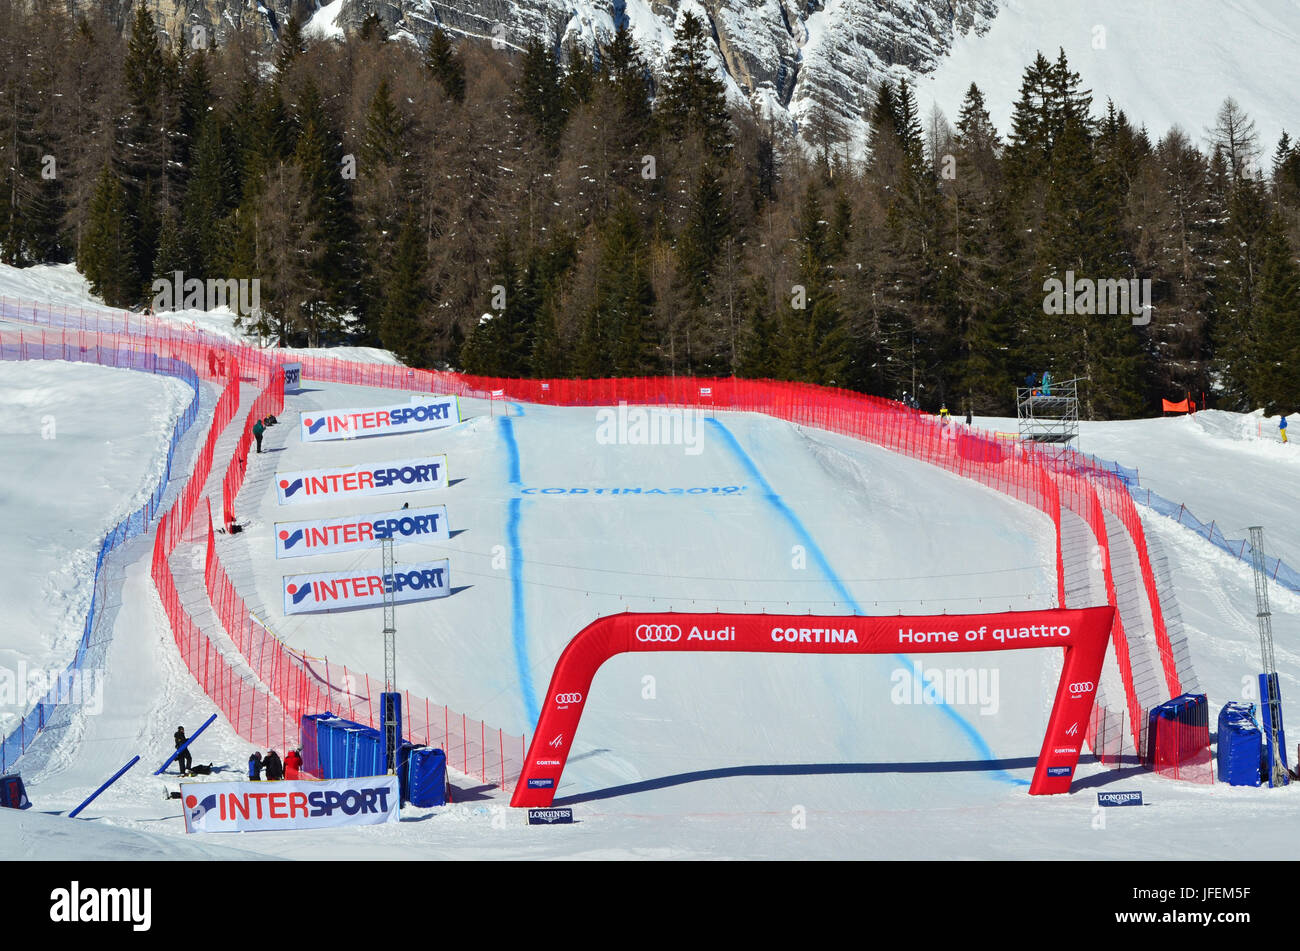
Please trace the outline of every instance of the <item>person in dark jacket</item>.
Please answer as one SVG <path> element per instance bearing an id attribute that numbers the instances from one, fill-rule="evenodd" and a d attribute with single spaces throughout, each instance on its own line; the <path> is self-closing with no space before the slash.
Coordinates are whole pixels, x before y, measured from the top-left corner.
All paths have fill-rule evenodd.
<path id="1" fill-rule="evenodd" d="M 263 761 L 260 751 L 255 751 L 250 757 L 248 763 L 248 769 L 249 779 L 253 781 L 259 781 L 261 769 L 263 768 Z"/>
<path id="2" fill-rule="evenodd" d="M 260 419 L 255 422 L 252 430 L 256 443 L 256 450 L 259 455 L 262 451 L 262 440 L 265 427 L 263 421 Z"/>
<path id="3" fill-rule="evenodd" d="M 297 780 L 299 777 L 299 771 L 302 765 L 302 757 L 297 749 L 287 752 L 284 762 L 285 769 L 284 776 L 285 780 Z"/>
<path id="4" fill-rule="evenodd" d="M 183 776 L 189 773 L 192 762 L 191 754 L 187 748 L 178 755 L 177 760 L 180 771 Z M 178 726 L 174 735 L 175 747 L 178 749 L 186 743 L 186 736 L 183 726 Z"/>
<path id="5" fill-rule="evenodd" d="M 267 781 L 278 781 L 284 778 L 282 762 L 275 750 L 271 750 L 267 754 L 263 761 L 266 774 Z"/>

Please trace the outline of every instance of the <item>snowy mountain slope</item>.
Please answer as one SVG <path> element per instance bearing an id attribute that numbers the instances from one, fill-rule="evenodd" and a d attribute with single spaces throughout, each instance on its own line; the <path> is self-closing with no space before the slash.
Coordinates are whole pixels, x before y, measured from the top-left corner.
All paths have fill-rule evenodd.
<path id="1" fill-rule="evenodd" d="M 1086 451 L 1128 465 L 1135 464 L 1123 457 L 1144 441 L 1161 447 L 1158 453 L 1144 453 L 1137 458 L 1141 486 L 1183 505 L 1208 524 L 1213 519 L 1228 538 L 1247 538 L 1250 525 L 1262 525 L 1265 530 L 1265 546 L 1270 556 L 1278 556 L 1293 566 L 1300 564 L 1300 526 L 1295 517 L 1295 495 L 1289 488 L 1269 490 L 1281 473 L 1300 475 L 1300 446 L 1280 443 L 1276 419 L 1210 410 L 1187 416 L 1099 424 L 1081 423 L 1081 441 Z"/>
<path id="2" fill-rule="evenodd" d="M 164 471 L 169 438 L 178 416 L 188 404 L 192 393 L 182 381 L 155 375 L 73 363 L 34 361 L 0 363 L 0 506 L 7 515 L 0 536 L 0 602 L 7 606 L 0 648 L 0 666 L 13 674 L 24 662 L 32 674 L 66 667 L 80 638 L 92 593 L 91 579 L 100 542 L 120 520 L 144 503 Z M 0 702 L 0 736 L 8 733 L 27 708 L 20 696 Z"/>
<path id="3" fill-rule="evenodd" d="M 1300 114 L 1293 91 L 1300 86 L 1300 65 L 1294 53 L 1300 45 L 1300 0 L 1089 0 L 1085 3 L 1063 3 L 1058 0 L 1000 0 L 998 14 L 985 34 L 961 36 L 935 70 L 918 81 L 922 108 L 937 105 L 954 124 L 968 87 L 974 81 L 984 93 L 994 124 L 1005 138 L 1024 69 L 1040 51 L 1053 62 L 1060 48 L 1093 96 L 1094 114 L 1103 114 L 1108 97 L 1155 140 L 1177 125 L 1202 149 L 1224 98 L 1232 97 L 1255 122 L 1263 158 L 1270 156 L 1283 130 L 1300 129 Z"/>
<path id="4" fill-rule="evenodd" d="M 381 668 L 377 611 L 283 619 L 273 593 L 285 565 L 269 555 L 270 524 L 280 516 L 268 481 L 276 468 L 402 457 L 408 450 L 447 452 L 454 486 L 407 498 L 449 506 L 454 597 L 398 609 L 398 676 L 405 685 L 509 729 L 525 729 L 559 651 L 578 628 L 601 613 L 658 606 L 787 610 L 786 601 L 832 611 L 854 603 L 868 612 L 1000 609 L 1052 596 L 1052 532 L 1041 515 L 990 490 L 873 447 L 762 417 L 725 413 L 699 423 L 699 442 L 658 447 L 600 442 L 597 411 L 525 405 L 503 408 L 465 399 L 466 424 L 431 434 L 303 445 L 290 424 L 273 428 L 236 507 L 249 530 L 220 544 L 238 587 L 291 643 L 376 674 Z M 982 670 L 995 693 L 946 706 L 912 702 L 908 659 L 625 655 L 607 663 L 598 676 L 560 794 L 578 812 L 579 826 L 538 834 L 515 812 L 496 812 L 509 796 L 462 786 L 457 807 L 407 811 L 397 827 L 302 835 L 284 833 L 187 839 L 174 851 L 218 857 L 228 849 L 279 857 L 1012 857 L 1016 858 L 1289 856 L 1295 846 L 1276 827 L 1296 818 L 1297 792 L 1203 787 L 1083 763 L 1071 795 L 1031 799 L 1023 786 L 1038 750 L 1059 658 L 1034 651 L 994 656 L 925 657 L 921 668 Z M 124 549 L 105 709 L 23 770 L 39 810 L 68 810 L 136 752 L 145 760 L 91 807 L 76 828 L 76 855 L 110 856 L 127 831 L 161 852 L 183 832 L 179 813 L 150 772 L 170 753 L 174 725 L 197 726 L 213 709 L 181 664 L 148 579 L 148 538 Z M 1165 518 L 1146 523 L 1169 558 L 1198 669 L 1214 708 L 1238 696 L 1258 664 L 1250 571 Z M 196 762 L 215 762 L 222 778 L 239 775 L 250 748 L 220 718 L 195 747 Z M 1097 432 L 1117 432 L 1113 456 L 1147 470 L 1163 462 L 1170 443 L 1121 424 L 1098 424 Z M 310 383 L 287 409 L 397 402 L 405 394 Z M 1284 619 L 1296 611 L 1296 597 L 1274 592 L 1284 701 L 1300 688 L 1300 656 L 1286 647 Z M 1153 807 L 1109 816 L 1099 829 L 1093 790 L 1142 788 Z M 0 815 L 0 852 L 31 855 L 31 826 L 22 816 Z M 1256 474 L 1261 494 L 1283 495 L 1292 478 L 1288 460 L 1276 459 Z M 642 488 L 640 494 L 595 494 L 595 488 Z M 25 514 L 2 508 L 11 525 Z"/>

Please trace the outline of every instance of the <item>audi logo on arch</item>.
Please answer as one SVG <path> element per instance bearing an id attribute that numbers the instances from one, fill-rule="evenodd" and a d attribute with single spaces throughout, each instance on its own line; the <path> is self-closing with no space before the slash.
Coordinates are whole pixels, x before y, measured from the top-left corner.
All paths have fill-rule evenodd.
<path id="1" fill-rule="evenodd" d="M 638 641 L 645 643 L 656 642 L 667 643 L 675 642 L 681 639 L 682 633 L 680 627 L 674 624 L 641 624 L 636 631 L 636 637 Z"/>
<path id="2" fill-rule="evenodd" d="M 564 706 L 581 703 L 584 695 L 580 692 L 571 692 L 569 693 L 558 693 L 555 697 L 555 701 L 558 706 Z"/>
<path id="3" fill-rule="evenodd" d="M 1078 682 L 1068 684 L 1068 689 L 1071 694 L 1081 694 L 1090 692 L 1095 689 L 1095 682 Z"/>

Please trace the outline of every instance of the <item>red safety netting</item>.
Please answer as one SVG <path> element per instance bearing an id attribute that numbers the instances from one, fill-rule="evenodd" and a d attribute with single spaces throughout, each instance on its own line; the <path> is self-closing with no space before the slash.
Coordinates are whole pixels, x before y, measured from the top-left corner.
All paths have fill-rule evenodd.
<path id="1" fill-rule="evenodd" d="M 202 331 L 146 316 L 19 303 L 0 299 L 0 315 L 57 326 L 74 326 L 118 335 L 147 333 L 147 339 L 128 338 L 137 346 L 193 355 L 195 366 L 213 376 L 218 369 L 202 361 L 238 356 L 242 370 L 258 382 L 271 383 L 278 365 L 288 360 L 302 363 L 304 379 L 403 390 L 567 406 L 629 404 L 712 410 L 755 412 L 862 439 L 974 480 L 1038 509 L 1052 521 L 1056 537 L 1058 603 L 1064 603 L 1064 572 L 1060 522 L 1062 504 L 1084 517 L 1102 547 L 1107 545 L 1102 508 L 1117 515 L 1132 538 L 1152 616 L 1157 647 L 1171 695 L 1181 692 L 1140 519 L 1121 480 L 1076 453 L 1041 454 L 1032 447 L 1002 443 L 991 433 L 940 421 L 894 402 L 849 391 L 798 383 L 695 377 L 580 380 L 516 380 L 412 369 L 396 365 L 359 363 L 311 354 L 240 346 Z M 223 485 L 223 522 L 234 520 L 234 498 L 243 479 L 255 405 Z M 1116 652 L 1125 685 L 1131 723 L 1139 722 L 1121 622 L 1116 621 Z M 1058 484 L 1063 473 L 1085 475 L 1098 486 L 1063 497 Z M 1107 557 L 1107 598 L 1113 605 L 1116 597 Z M 265 405 L 276 406 L 273 395 Z"/>

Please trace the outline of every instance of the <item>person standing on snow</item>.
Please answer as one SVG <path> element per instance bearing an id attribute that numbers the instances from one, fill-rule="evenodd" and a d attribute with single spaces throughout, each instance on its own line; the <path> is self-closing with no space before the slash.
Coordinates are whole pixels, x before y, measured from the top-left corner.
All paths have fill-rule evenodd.
<path id="1" fill-rule="evenodd" d="M 270 750 L 267 754 L 264 760 L 264 764 L 267 781 L 277 781 L 283 779 L 283 768 L 279 757 L 275 750 Z"/>
<path id="2" fill-rule="evenodd" d="M 1282 414 L 1278 426 L 1280 431 L 1282 443 L 1287 443 L 1287 434 L 1286 430 L 1288 425 L 1286 416 Z"/>
<path id="3" fill-rule="evenodd" d="M 248 763 L 248 773 L 250 781 L 259 781 L 262 767 L 262 757 L 260 751 L 255 751 L 250 757 Z"/>
<path id="4" fill-rule="evenodd" d="M 185 775 L 189 773 L 192 762 L 192 757 L 187 747 L 179 753 L 177 760 L 181 774 Z M 175 746 L 179 750 L 186 742 L 186 736 L 183 726 L 178 726 L 174 735 Z"/>
<path id="5" fill-rule="evenodd" d="M 265 428 L 263 421 L 259 418 L 255 423 L 252 430 L 256 443 L 256 450 L 259 455 L 262 451 L 262 440 Z"/>
<path id="6" fill-rule="evenodd" d="M 283 776 L 287 780 L 297 780 L 299 777 L 299 771 L 302 765 L 302 758 L 298 750 L 294 749 L 287 753 L 284 762 L 285 771 Z"/>

